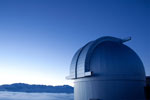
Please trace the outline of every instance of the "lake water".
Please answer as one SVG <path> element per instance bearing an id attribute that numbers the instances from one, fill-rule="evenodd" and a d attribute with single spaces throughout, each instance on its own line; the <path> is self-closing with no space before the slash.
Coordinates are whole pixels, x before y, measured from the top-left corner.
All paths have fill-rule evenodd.
<path id="1" fill-rule="evenodd" d="M 0 92 L 0 100 L 73 100 L 73 94 L 59 93 L 28 93 L 14 92 Z"/>

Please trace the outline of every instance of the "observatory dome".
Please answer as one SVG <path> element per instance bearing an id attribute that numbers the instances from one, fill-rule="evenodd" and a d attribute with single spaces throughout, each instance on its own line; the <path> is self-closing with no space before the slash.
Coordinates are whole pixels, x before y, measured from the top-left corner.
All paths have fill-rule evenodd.
<path id="1" fill-rule="evenodd" d="M 88 43 L 77 51 L 74 56 L 71 63 L 70 70 L 70 75 L 66 78 L 70 79 L 74 79 L 74 96 L 75 100 L 145 100 L 145 89 L 144 91 L 145 83 L 145 72 L 143 64 L 141 60 L 138 56 L 132 49 L 125 45 L 123 43 L 131 39 L 121 39 L 113 37 L 107 36 L 106 37 L 102 37 L 96 40 L 92 41 Z"/>
<path id="2" fill-rule="evenodd" d="M 72 60 L 70 68 L 70 76 L 67 78 L 73 79 L 84 78 L 92 76 L 96 78 L 98 78 L 98 77 L 103 80 L 116 79 L 120 79 L 139 80 L 145 80 L 145 74 L 144 67 L 142 62 L 138 56 L 132 49 L 127 46 L 123 44 L 126 40 L 108 36 L 104 37 L 102 37 L 94 41 L 92 41 L 88 43 L 77 51 Z"/>

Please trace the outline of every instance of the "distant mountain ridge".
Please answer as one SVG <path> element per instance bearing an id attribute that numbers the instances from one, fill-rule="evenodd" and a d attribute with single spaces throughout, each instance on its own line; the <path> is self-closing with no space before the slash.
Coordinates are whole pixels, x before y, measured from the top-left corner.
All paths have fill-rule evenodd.
<path id="1" fill-rule="evenodd" d="M 17 92 L 21 92 L 36 93 L 73 93 L 73 87 L 72 87 L 68 85 L 58 86 L 44 85 L 31 85 L 23 83 L 13 83 L 15 84 L 5 85 L 0 85 L 0 91 L 4 91 Z"/>

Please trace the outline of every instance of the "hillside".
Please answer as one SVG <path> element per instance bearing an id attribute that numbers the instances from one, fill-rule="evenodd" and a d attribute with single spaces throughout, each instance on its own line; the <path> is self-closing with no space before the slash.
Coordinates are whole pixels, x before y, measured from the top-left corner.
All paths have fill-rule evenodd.
<path id="1" fill-rule="evenodd" d="M 17 92 L 21 92 L 36 93 L 73 93 L 73 87 L 72 87 L 68 85 L 59 86 L 55 86 L 47 85 L 49 86 L 45 85 L 32 85 L 21 83 L 13 83 L 15 84 L 5 85 L 0 85 L 0 91 L 4 91 Z"/>

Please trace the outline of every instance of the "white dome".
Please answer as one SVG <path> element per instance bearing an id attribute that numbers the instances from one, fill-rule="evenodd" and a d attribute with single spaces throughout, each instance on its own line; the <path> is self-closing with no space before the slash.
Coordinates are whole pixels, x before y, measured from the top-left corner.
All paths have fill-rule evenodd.
<path id="1" fill-rule="evenodd" d="M 118 38 L 110 37 L 106 36 L 108 37 L 103 37 L 96 40 L 90 42 L 77 51 L 72 60 L 70 70 L 70 75 L 68 78 L 72 79 L 85 78 L 88 76 L 95 78 L 99 78 L 103 80 L 116 79 L 122 79 L 141 80 L 145 80 L 145 74 L 144 67 L 141 60 L 140 59 L 136 53 L 131 49 L 122 43 L 126 40 L 123 40 Z"/>

